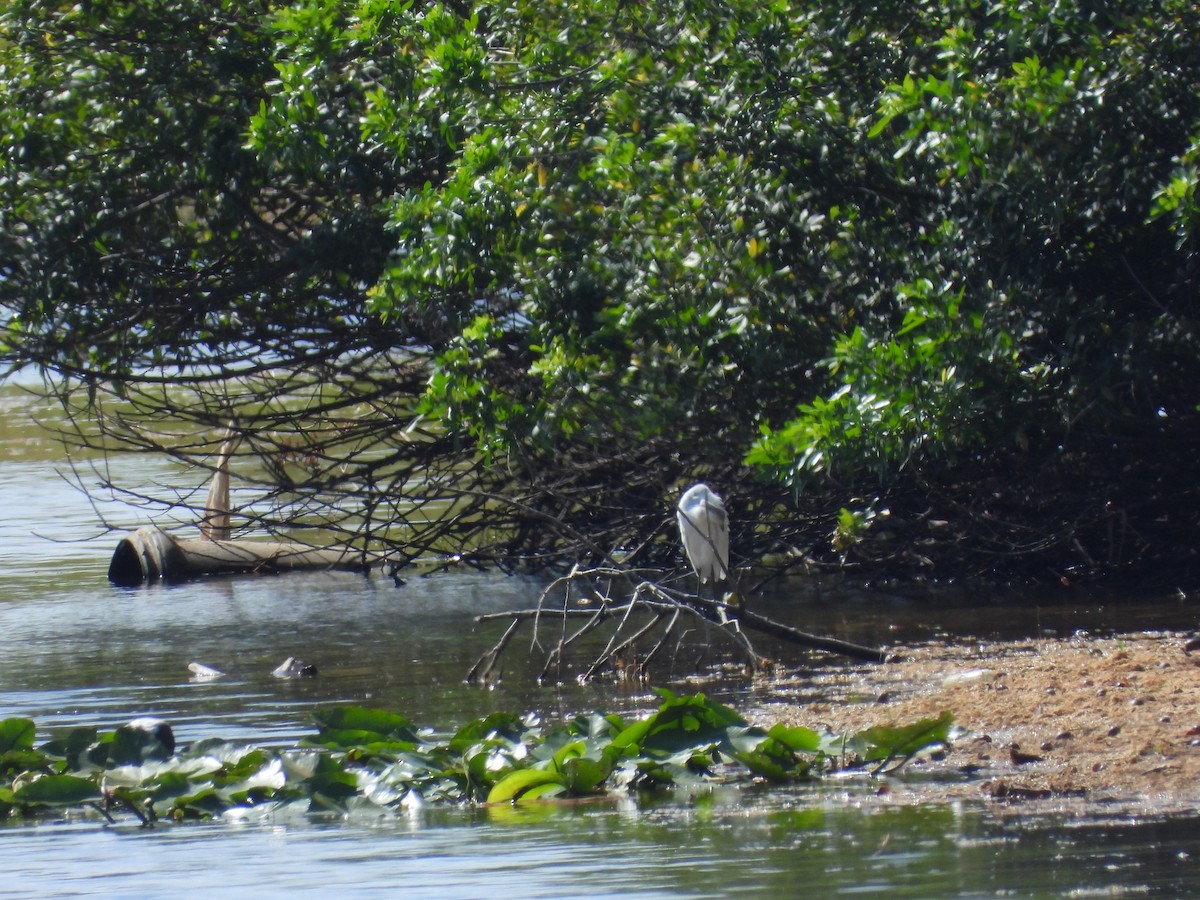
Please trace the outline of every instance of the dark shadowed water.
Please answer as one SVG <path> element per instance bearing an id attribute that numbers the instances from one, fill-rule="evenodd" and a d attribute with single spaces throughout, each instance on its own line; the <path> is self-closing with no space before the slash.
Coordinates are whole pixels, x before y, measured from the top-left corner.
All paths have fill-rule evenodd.
<path id="1" fill-rule="evenodd" d="M 340 893 L 442 897 L 993 896 L 1187 896 L 1200 887 L 1200 819 L 1191 814 L 1132 821 L 1095 803 L 1031 815 L 977 803 L 892 806 L 870 781 L 857 780 L 786 789 L 729 789 L 665 796 L 649 805 L 618 801 L 528 809 L 427 809 L 404 815 L 335 819 L 290 810 L 235 822 L 133 828 L 91 819 L 0 825 L 0 896 L 318 895 Z M 444 731 L 491 711 L 535 711 L 552 720 L 595 708 L 632 713 L 658 704 L 650 692 L 600 684 L 580 688 L 565 670 L 561 685 L 539 686 L 519 640 L 496 689 L 464 685 L 462 677 L 504 626 L 474 626 L 475 614 L 535 604 L 543 583 L 535 579 L 468 573 L 412 578 L 401 588 L 384 579 L 327 573 L 240 578 L 131 589 L 114 588 L 104 577 L 117 535 L 101 533 L 102 516 L 129 529 L 146 523 L 145 515 L 108 504 L 93 505 L 61 478 L 62 452 L 30 424 L 38 405 L 3 386 L 0 398 L 0 715 L 32 717 L 43 740 L 55 729 L 77 725 L 111 727 L 147 713 L 169 720 L 181 742 L 213 737 L 284 746 L 312 733 L 313 708 L 344 703 L 384 707 Z M 859 590 L 795 581 L 753 601 L 780 620 L 868 644 L 1194 626 L 1198 620 L 1190 604 L 1167 595 L 1154 603 L 984 589 L 944 593 L 937 604 L 907 591 Z M 702 688 L 738 708 L 804 699 L 806 673 L 844 664 L 782 648 L 777 655 L 795 661 L 797 677 L 783 686 L 716 680 Z M 197 478 L 154 458 L 126 457 L 113 465 L 133 481 L 195 487 Z M 320 669 L 314 679 L 280 680 L 270 673 L 287 655 L 302 658 Z M 686 653 L 659 668 L 657 682 L 678 689 L 694 657 Z M 186 668 L 196 660 L 228 673 L 220 680 L 197 683 Z"/>

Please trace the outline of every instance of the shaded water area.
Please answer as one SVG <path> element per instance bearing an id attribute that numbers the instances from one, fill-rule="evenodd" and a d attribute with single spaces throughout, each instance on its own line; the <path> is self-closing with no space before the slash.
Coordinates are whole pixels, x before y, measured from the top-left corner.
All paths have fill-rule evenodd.
<path id="1" fill-rule="evenodd" d="M 1200 819 L 1191 814 L 1137 819 L 1092 802 L 1042 812 L 973 801 L 894 806 L 874 781 L 861 777 L 782 789 L 751 787 L 520 809 L 426 809 L 394 816 L 344 818 L 289 809 L 255 820 L 142 828 L 85 817 L 0 826 L 0 896 L 148 896 L 216 890 L 259 896 L 401 892 L 415 896 L 658 897 L 887 895 L 892 897 L 989 896 L 1189 895 L 1199 887 Z M 412 578 L 400 588 L 387 579 L 323 573 L 219 579 L 125 590 L 108 585 L 104 572 L 118 535 L 101 531 L 100 517 L 129 528 L 147 523 L 143 513 L 89 501 L 61 478 L 63 452 L 31 424 L 38 405 L 11 387 L 0 387 L 0 717 L 31 716 L 43 741 L 55 730 L 84 724 L 110 728 L 143 714 L 167 718 L 181 743 L 212 737 L 285 747 L 311 734 L 314 708 L 345 703 L 383 707 L 444 731 L 492 711 L 534 712 L 551 721 L 596 708 L 629 714 L 658 705 L 649 690 L 602 683 L 579 687 L 569 666 L 557 685 L 539 685 L 520 640 L 513 644 L 501 684 L 490 690 L 465 685 L 462 677 L 504 626 L 473 626 L 475 614 L 533 605 L 544 583 L 538 579 L 467 573 Z M 901 590 L 860 590 L 797 580 L 752 599 L 762 611 L 799 627 L 872 645 L 951 640 L 1196 626 L 1191 608 L 1167 596 L 1154 603 L 989 589 L 947 590 L 936 599 Z M 740 678 L 684 680 L 697 656 L 689 650 L 661 666 L 654 683 L 680 690 L 702 689 L 740 710 L 762 710 L 819 695 L 855 665 L 791 648 L 766 647 L 793 670 L 781 684 Z M 113 476 L 132 484 L 198 487 L 203 478 L 152 457 L 114 459 Z M 288 655 L 316 664 L 317 678 L 282 681 L 270 673 Z M 228 673 L 217 681 L 193 682 L 186 666 L 196 660 Z"/>

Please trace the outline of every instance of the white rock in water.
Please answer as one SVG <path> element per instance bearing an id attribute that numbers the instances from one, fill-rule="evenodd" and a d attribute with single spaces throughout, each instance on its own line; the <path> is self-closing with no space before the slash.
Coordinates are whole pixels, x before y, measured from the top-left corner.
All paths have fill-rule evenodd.
<path id="1" fill-rule="evenodd" d="M 283 678 L 312 677 L 317 674 L 317 670 L 315 666 L 293 657 L 288 657 L 271 673 L 276 677 Z"/>
<path id="2" fill-rule="evenodd" d="M 201 681 L 210 680 L 223 677 L 225 673 L 198 662 L 191 662 L 188 666 L 189 671 L 193 674 L 192 680 L 197 681 Z"/>

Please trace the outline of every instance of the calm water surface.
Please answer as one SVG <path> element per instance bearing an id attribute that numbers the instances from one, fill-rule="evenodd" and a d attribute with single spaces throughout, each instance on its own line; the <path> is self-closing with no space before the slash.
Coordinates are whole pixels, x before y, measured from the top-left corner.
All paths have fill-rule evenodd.
<path id="1" fill-rule="evenodd" d="M 308 896 L 353 891 L 361 895 L 582 897 L 865 896 L 1187 896 L 1200 888 L 1200 820 L 1189 815 L 1130 822 L 1093 803 L 1050 814 L 1028 814 L 973 803 L 894 806 L 862 780 L 783 790 L 729 790 L 665 797 L 649 805 L 609 802 L 529 810 L 426 810 L 409 815 L 343 819 L 284 811 L 241 822 L 136 828 L 85 819 L 0 827 L 0 896 L 156 896 L 220 890 L 226 896 Z M 464 686 L 463 675 L 500 632 L 471 624 L 474 614 L 535 604 L 541 581 L 475 573 L 412 578 L 401 588 L 384 579 L 330 573 L 226 579 L 130 590 L 110 587 L 104 574 L 117 537 L 101 528 L 102 519 L 128 529 L 148 522 L 147 513 L 85 499 L 62 478 L 62 454 L 30 423 L 40 407 L 8 386 L 0 391 L 0 716 L 31 716 L 43 740 L 54 729 L 79 725 L 110 727 L 148 713 L 170 720 L 181 743 L 211 737 L 287 746 L 312 732 L 311 710 L 340 702 L 381 706 L 446 731 L 492 710 L 533 711 L 553 720 L 597 707 L 631 713 L 657 704 L 650 694 L 601 685 L 538 686 L 521 653 L 513 653 L 497 689 Z M 899 592 L 856 593 L 810 583 L 781 586 L 757 601 L 780 619 L 870 644 L 1118 629 L 1196 626 L 1190 605 L 1172 599 L 1140 604 L 975 591 L 934 606 Z M 116 459 L 112 473 L 135 484 L 195 488 L 197 477 L 152 457 Z M 794 681 L 785 689 L 715 681 L 704 688 L 737 707 L 764 706 L 804 696 Z M 319 666 L 317 679 L 277 680 L 270 671 L 289 655 Z M 186 666 L 195 660 L 228 673 L 218 681 L 194 683 Z M 842 664 L 789 651 L 800 674 Z M 671 687 L 690 665 L 690 656 L 658 676 Z"/>

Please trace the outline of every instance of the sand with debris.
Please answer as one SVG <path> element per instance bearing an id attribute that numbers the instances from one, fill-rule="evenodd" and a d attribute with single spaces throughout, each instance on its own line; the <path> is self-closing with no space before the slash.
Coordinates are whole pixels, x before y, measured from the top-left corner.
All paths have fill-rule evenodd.
<path id="1" fill-rule="evenodd" d="M 1144 812 L 1200 808 L 1200 648 L 1189 645 L 1190 636 L 1177 633 L 1142 633 L 1110 638 L 1078 637 L 1016 643 L 984 642 L 963 646 L 925 646 L 898 650 L 900 662 L 828 676 L 830 701 L 762 711 L 762 724 L 777 721 L 842 732 L 883 724 L 903 724 L 951 710 L 960 732 L 945 753 L 912 762 L 906 772 L 938 776 L 890 778 L 883 789 L 895 796 L 977 796 L 994 802 L 1057 801 L 1082 798 L 1128 804 Z"/>

